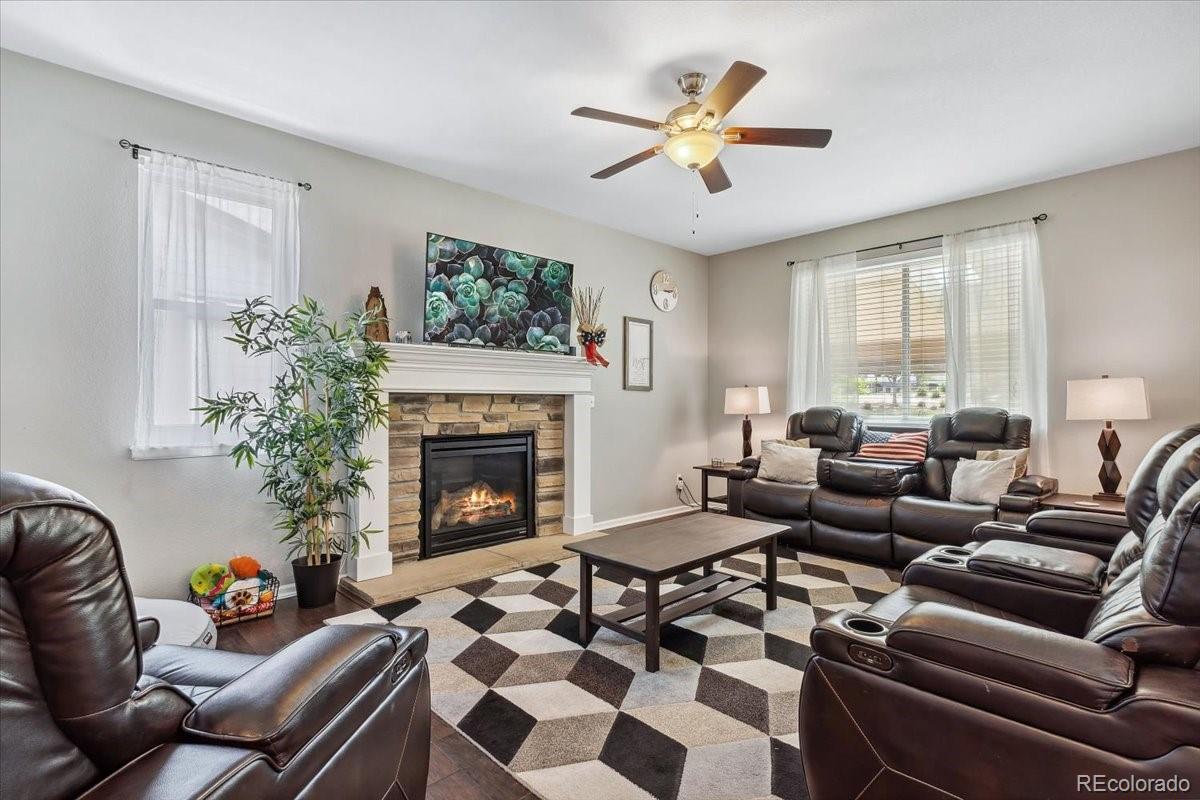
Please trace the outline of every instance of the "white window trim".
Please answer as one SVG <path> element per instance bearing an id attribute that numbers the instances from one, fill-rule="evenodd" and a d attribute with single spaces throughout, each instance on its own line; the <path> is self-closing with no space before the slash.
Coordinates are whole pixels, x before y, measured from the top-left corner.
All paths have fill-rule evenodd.
<path id="1" fill-rule="evenodd" d="M 216 444 L 205 446 L 178 446 L 156 447 L 141 447 L 133 446 L 129 448 L 131 460 L 139 461 L 144 460 L 175 459 L 220 456 L 227 456 L 232 450 L 232 446 L 224 444 Z"/>

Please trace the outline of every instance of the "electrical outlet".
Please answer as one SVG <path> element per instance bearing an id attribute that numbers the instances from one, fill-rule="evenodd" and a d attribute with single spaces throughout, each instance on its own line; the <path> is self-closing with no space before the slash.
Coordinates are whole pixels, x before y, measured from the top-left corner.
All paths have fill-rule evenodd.
<path id="1" fill-rule="evenodd" d="M 675 487 L 678 492 L 684 488 L 684 480 L 682 474 L 677 474 L 675 477 Z"/>

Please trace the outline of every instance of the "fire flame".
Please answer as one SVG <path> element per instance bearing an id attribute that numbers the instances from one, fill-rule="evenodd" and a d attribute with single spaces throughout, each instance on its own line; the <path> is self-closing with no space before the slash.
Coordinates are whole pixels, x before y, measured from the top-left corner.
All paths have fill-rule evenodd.
<path id="1" fill-rule="evenodd" d="M 484 485 L 472 490 L 467 502 L 468 507 L 479 509 L 488 507 L 500 503 L 508 503 L 512 508 L 516 508 L 516 497 L 514 492 L 496 493 L 490 486 Z"/>

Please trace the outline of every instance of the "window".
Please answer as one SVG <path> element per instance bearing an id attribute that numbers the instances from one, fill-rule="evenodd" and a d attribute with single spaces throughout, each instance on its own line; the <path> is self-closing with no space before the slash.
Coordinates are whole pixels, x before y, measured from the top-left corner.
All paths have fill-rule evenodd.
<path id="1" fill-rule="evenodd" d="M 230 433 L 201 427 L 202 415 L 189 410 L 198 404 L 198 398 L 233 389 L 263 391 L 269 387 L 274 367 L 268 358 L 249 358 L 225 338 L 230 332 L 225 319 L 248 298 L 269 294 L 278 305 L 296 301 L 298 277 L 298 188 L 293 184 L 155 151 L 141 151 L 139 159 L 139 388 L 132 455 L 135 459 L 221 454 L 236 440 Z"/>
<path id="2" fill-rule="evenodd" d="M 899 421 L 925 419 L 946 409 L 946 350 L 942 254 L 939 246 L 917 252 L 858 260 L 854 270 L 830 280 L 831 289 L 853 294 L 853 315 L 830 313 L 830 339 L 843 338 L 854 345 L 837 349 L 843 355 L 831 364 L 831 402 L 876 420 Z"/>
<path id="3" fill-rule="evenodd" d="M 893 247 L 834 256 L 793 266 L 789 338 L 788 403 L 790 412 L 821 404 L 840 405 L 877 422 L 923 422 L 935 414 L 971 406 L 993 406 L 1029 415 L 1033 421 L 1034 444 L 1044 435 L 1046 403 L 1044 306 L 1039 248 L 1032 220 L 922 240 L 898 254 Z"/>

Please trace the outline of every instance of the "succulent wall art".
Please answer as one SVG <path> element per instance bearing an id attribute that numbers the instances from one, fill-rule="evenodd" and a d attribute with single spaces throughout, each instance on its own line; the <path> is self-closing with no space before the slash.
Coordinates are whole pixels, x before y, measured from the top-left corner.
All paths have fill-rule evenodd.
<path id="1" fill-rule="evenodd" d="M 569 346 L 572 300 L 572 265 L 562 262 L 429 232 L 427 242 L 424 341 L 537 351 L 566 352 Z"/>

